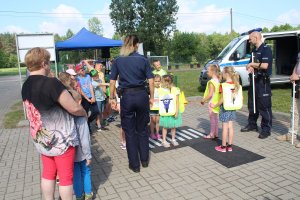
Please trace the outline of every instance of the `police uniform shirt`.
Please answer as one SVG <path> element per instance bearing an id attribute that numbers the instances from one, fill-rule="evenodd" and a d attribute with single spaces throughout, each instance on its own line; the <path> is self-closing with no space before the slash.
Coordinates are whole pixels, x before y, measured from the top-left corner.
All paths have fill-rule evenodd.
<path id="1" fill-rule="evenodd" d="M 146 79 L 150 79 L 154 77 L 151 68 L 150 64 L 147 58 L 135 52 L 127 56 L 121 56 L 117 58 L 114 62 L 112 66 L 110 78 L 112 80 L 117 80 L 118 74 L 119 76 L 119 86 L 122 88 L 132 88 L 136 87 L 143 86 Z"/>
<path id="2" fill-rule="evenodd" d="M 268 63 L 267 74 L 270 76 L 272 73 L 272 60 L 273 60 L 272 56 L 272 52 L 270 47 L 263 43 L 262 43 L 258 49 L 254 49 L 253 51 L 255 64 L 256 63 Z M 252 61 L 252 56 L 250 59 L 250 64 Z"/>

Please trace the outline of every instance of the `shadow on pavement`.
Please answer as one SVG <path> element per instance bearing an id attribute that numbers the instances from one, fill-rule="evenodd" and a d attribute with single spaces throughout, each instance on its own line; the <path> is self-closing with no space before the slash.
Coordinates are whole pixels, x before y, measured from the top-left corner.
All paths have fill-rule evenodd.
<path id="1" fill-rule="evenodd" d="M 98 193 L 98 190 L 102 184 L 103 184 L 107 181 L 110 174 L 112 170 L 112 164 L 111 159 L 108 155 L 103 156 L 104 151 L 95 138 L 91 137 L 92 154 L 91 175 L 92 182 L 94 195 L 93 199 L 96 198 L 96 194 Z"/>

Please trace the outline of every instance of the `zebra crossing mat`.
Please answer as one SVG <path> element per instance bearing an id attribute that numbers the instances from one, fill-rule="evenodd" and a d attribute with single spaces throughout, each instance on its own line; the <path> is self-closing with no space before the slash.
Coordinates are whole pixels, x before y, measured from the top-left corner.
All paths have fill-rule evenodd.
<path id="1" fill-rule="evenodd" d="M 256 161 L 266 158 L 262 156 L 242 148 L 235 145 L 233 145 L 233 151 L 224 153 L 216 151 L 215 146 L 221 145 L 221 140 L 217 139 L 218 140 L 208 140 L 203 138 L 204 134 L 199 131 L 186 126 L 176 129 L 176 138 L 180 146 L 174 147 L 173 148 L 172 144 L 170 148 L 165 148 L 161 145 L 161 141 L 149 138 L 149 145 L 151 152 L 158 153 L 179 148 L 182 148 L 188 146 L 194 149 L 200 153 L 228 168 L 236 167 L 237 166 Z M 170 142 L 171 140 L 171 135 L 169 132 L 167 135 L 167 141 Z"/>

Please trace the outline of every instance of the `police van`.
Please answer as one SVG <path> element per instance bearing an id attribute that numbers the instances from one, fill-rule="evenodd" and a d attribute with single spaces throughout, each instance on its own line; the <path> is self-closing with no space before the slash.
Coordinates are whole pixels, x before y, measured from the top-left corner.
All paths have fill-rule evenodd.
<path id="1" fill-rule="evenodd" d="M 292 72 L 297 60 L 297 55 L 300 50 L 300 30 L 296 31 L 277 32 L 269 33 L 262 33 L 264 42 L 271 47 L 273 55 L 272 74 L 270 77 L 271 81 L 271 84 L 285 83 L 289 82 L 289 78 Z M 201 71 L 199 79 L 201 87 L 204 88 L 208 80 L 207 74 L 207 70 L 208 66 L 212 64 L 216 64 L 220 66 L 220 70 L 227 66 L 233 66 L 240 76 L 240 82 L 242 86 L 249 86 L 248 73 L 246 70 L 246 66 L 249 62 L 251 55 L 252 48 L 249 42 L 249 34 L 242 34 L 238 37 L 233 39 L 221 52 L 215 59 L 208 62 Z"/>

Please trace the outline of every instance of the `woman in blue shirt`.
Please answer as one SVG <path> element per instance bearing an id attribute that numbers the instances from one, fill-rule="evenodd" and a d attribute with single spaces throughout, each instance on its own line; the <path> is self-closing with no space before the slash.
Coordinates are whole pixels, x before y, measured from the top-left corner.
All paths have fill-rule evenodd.
<path id="1" fill-rule="evenodd" d="M 121 109 L 121 125 L 125 133 L 126 139 L 126 145 L 129 162 L 129 167 L 133 172 L 140 172 L 140 160 L 143 167 L 147 167 L 149 162 L 149 143 L 147 131 L 147 125 L 150 119 L 149 116 L 149 100 L 151 105 L 153 101 L 153 92 L 154 86 L 153 77 L 150 64 L 147 58 L 144 57 L 136 52 L 140 41 L 136 35 L 128 35 L 125 39 L 122 47 L 120 51 L 120 55 L 114 62 L 112 66 L 110 78 L 110 101 L 112 106 L 115 106 L 116 102 L 115 95 L 115 87 L 116 81 L 119 75 L 119 87 L 121 90 L 121 99 L 120 103 Z M 149 95 L 145 88 L 145 82 L 147 79 L 149 83 L 150 93 L 150 100 Z"/>

